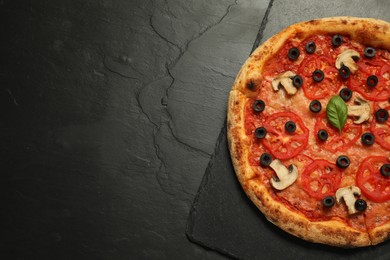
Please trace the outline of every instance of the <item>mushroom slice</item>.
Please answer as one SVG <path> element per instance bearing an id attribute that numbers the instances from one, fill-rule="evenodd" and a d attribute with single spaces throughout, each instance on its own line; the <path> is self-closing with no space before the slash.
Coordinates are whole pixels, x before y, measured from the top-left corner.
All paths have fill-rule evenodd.
<path id="1" fill-rule="evenodd" d="M 345 200 L 344 201 L 348 209 L 348 213 L 350 214 L 354 214 L 357 212 L 355 208 L 355 200 L 356 202 L 355 196 L 360 196 L 361 194 L 361 190 L 356 186 L 345 186 L 347 187 L 339 188 L 336 192 L 336 199 L 337 203 L 341 203 L 341 200 Z"/>
<path id="2" fill-rule="evenodd" d="M 354 59 L 358 59 L 360 58 L 360 54 L 357 51 L 349 49 L 338 55 L 335 64 L 336 68 L 339 69 L 344 65 L 344 66 L 348 67 L 351 72 L 351 73 L 355 73 L 358 69 L 358 67 Z"/>
<path id="3" fill-rule="evenodd" d="M 355 124 L 360 124 L 366 121 L 370 118 L 371 110 L 370 106 L 368 103 L 368 102 L 361 98 L 358 97 L 354 100 L 357 105 L 348 106 L 348 116 L 352 116 L 357 117 L 357 120 L 354 121 Z"/>
<path id="4" fill-rule="evenodd" d="M 298 171 L 295 165 L 291 165 L 287 168 L 277 159 L 276 159 L 271 162 L 270 166 L 275 172 L 278 178 L 278 179 L 271 178 L 271 184 L 274 188 L 278 190 L 282 190 L 288 187 L 293 184 L 296 180 L 298 176 Z"/>
<path id="5" fill-rule="evenodd" d="M 287 71 L 279 75 L 272 80 L 272 86 L 273 90 L 278 91 L 280 88 L 280 86 L 283 86 L 286 91 L 289 95 L 293 95 L 297 92 L 297 88 L 293 86 L 292 76 L 293 77 L 297 75 L 293 72 L 291 71 Z"/>

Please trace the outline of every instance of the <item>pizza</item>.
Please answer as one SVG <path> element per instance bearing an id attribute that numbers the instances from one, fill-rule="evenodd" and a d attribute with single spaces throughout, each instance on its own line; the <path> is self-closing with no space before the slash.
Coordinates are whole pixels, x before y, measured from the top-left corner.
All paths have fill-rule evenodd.
<path id="1" fill-rule="evenodd" d="M 229 96 L 227 120 L 228 140 L 233 165 L 240 184 L 247 195 L 266 217 L 271 222 L 287 232 L 307 241 L 341 247 L 360 247 L 379 244 L 390 237 L 390 42 L 390 24 L 382 20 L 350 17 L 333 17 L 298 23 L 290 26 L 266 41 L 253 52 L 239 72 Z"/>

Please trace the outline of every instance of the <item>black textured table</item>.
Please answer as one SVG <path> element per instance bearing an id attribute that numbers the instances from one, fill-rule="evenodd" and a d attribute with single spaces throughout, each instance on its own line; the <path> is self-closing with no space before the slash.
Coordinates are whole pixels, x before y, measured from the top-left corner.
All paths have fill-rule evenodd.
<path id="1" fill-rule="evenodd" d="M 227 230 L 226 226 L 215 226 L 216 233 L 204 235 L 195 226 L 191 229 L 205 247 L 189 241 L 186 235 L 187 220 L 199 187 L 205 172 L 211 173 L 217 159 L 229 166 L 227 154 L 221 141 L 215 146 L 217 140 L 225 140 L 220 132 L 225 120 L 227 97 L 235 76 L 252 49 L 253 43 L 267 38 L 289 24 L 297 21 L 332 15 L 354 15 L 387 18 L 390 10 L 386 1 L 367 2 L 360 1 L 351 8 L 350 3 L 337 1 L 226 0 L 222 1 L 192 0 L 137 1 L 117 0 L 96 0 L 76 1 L 44 0 L 40 1 L 0 0 L 0 19 L 2 27 L 0 46 L 0 98 L 1 192 L 3 200 L 0 253 L 2 259 L 224 259 L 229 255 L 244 256 L 230 250 L 233 241 L 226 241 L 221 245 L 213 235 L 222 235 L 216 231 Z M 218 220 L 229 215 L 224 207 L 218 207 L 202 217 L 211 220 Z M 233 179 L 227 179 L 236 188 L 228 194 L 236 203 L 245 198 Z M 265 222 L 251 204 L 244 202 L 257 220 Z M 283 241 L 285 235 L 271 226 L 263 224 Z M 228 254 L 223 255 L 208 248 L 215 248 Z M 197 198 L 199 204 L 204 193 L 200 193 Z"/>

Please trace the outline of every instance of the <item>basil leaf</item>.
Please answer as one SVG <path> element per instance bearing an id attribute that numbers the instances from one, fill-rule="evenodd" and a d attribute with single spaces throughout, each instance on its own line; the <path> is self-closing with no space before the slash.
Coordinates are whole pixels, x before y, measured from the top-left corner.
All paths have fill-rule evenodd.
<path id="1" fill-rule="evenodd" d="M 333 96 L 329 101 L 326 108 L 327 116 L 329 122 L 341 132 L 345 124 L 347 117 L 348 109 L 346 104 L 343 99 L 339 96 L 337 95 L 338 96 Z"/>

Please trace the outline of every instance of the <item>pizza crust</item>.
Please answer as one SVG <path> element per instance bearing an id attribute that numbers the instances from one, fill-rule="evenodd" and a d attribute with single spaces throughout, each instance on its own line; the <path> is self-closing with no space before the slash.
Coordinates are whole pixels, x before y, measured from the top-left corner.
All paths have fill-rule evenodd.
<path id="1" fill-rule="evenodd" d="M 299 23 L 291 26 L 269 39 L 252 53 L 239 72 L 229 96 L 227 120 L 228 137 L 229 147 L 234 168 L 239 181 L 247 195 L 257 207 L 261 210 L 268 220 L 287 232 L 308 241 L 342 247 L 360 247 L 380 243 L 389 237 L 390 231 L 390 224 L 376 228 L 369 234 L 365 231 L 361 231 L 353 228 L 341 220 L 335 219 L 314 222 L 303 215 L 275 199 L 264 184 L 256 178 L 256 174 L 249 163 L 248 158 L 250 143 L 249 137 L 245 134 L 245 105 L 248 98 L 254 98 L 257 94 L 257 88 L 262 80 L 261 76 L 265 62 L 276 53 L 288 39 L 297 38 L 302 40 L 311 35 L 327 33 L 347 35 L 354 40 L 373 47 L 390 49 L 390 24 L 381 20 L 346 17 L 334 17 Z"/>

